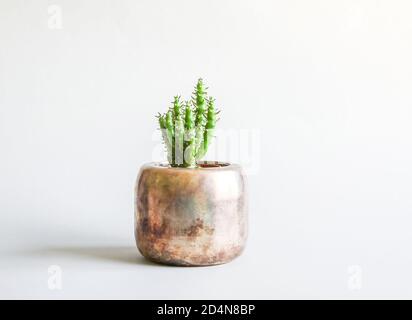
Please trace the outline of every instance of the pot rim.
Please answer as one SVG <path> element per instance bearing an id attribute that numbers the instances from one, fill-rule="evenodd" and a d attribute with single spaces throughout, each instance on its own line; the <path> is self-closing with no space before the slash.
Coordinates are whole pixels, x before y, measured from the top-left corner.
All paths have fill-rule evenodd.
<path id="1" fill-rule="evenodd" d="M 224 170 L 231 169 L 240 168 L 240 165 L 237 164 L 224 161 L 200 161 L 198 162 L 199 166 L 194 168 L 174 167 L 170 166 L 168 162 L 151 162 L 144 164 L 144 167 L 149 167 L 154 168 L 174 170 L 187 170 L 191 171 L 196 170 L 214 170 L 212 171 L 219 170 Z"/>

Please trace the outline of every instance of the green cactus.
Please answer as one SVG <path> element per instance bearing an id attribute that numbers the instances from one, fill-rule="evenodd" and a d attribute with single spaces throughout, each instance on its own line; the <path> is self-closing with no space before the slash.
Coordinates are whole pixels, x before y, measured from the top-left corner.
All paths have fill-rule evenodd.
<path id="1" fill-rule="evenodd" d="M 215 101 L 212 97 L 208 97 L 202 79 L 199 79 L 196 85 L 195 90 L 191 101 L 186 101 L 183 105 L 180 100 L 180 96 L 175 96 L 172 107 L 164 114 L 158 114 L 160 128 L 162 132 L 162 137 L 165 144 L 169 163 L 173 167 L 196 168 L 197 162 L 205 156 L 212 139 L 216 122 L 216 117 L 217 113 L 214 106 Z"/>
<path id="2" fill-rule="evenodd" d="M 184 160 L 183 152 L 184 154 L 184 133 L 185 135 L 184 121 L 182 113 L 182 104 L 180 101 L 180 96 L 175 96 L 173 104 L 173 117 L 175 129 L 175 142 L 174 144 L 175 148 L 173 160 L 168 163 L 174 163 L 178 165 L 182 165 L 184 163 L 183 158 Z"/>
<path id="3" fill-rule="evenodd" d="M 213 98 L 209 98 L 207 104 L 208 104 L 207 115 L 207 121 L 204 128 L 203 136 L 203 140 L 198 151 L 198 157 L 201 158 L 205 155 L 207 151 L 213 137 L 215 127 L 216 123 L 216 113 L 214 105 L 215 100 Z"/>

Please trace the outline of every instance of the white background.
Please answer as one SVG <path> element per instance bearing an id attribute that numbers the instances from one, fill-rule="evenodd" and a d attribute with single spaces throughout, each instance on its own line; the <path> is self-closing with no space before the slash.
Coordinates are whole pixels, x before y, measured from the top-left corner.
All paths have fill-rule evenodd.
<path id="1" fill-rule="evenodd" d="M 412 4 L 409 0 L 364 1 L 360 0 L 218 1 L 89 0 L 85 1 L 0 0 L 0 298 L 341 298 L 412 298 L 412 167 L 412 61 Z M 250 235 L 247 249 L 239 259 L 227 265 L 202 268 L 165 267 L 146 262 L 135 250 L 133 231 L 133 186 L 140 165 L 151 160 L 157 143 L 153 138 L 156 127 L 155 113 L 166 109 L 174 94 L 189 96 L 196 79 L 204 78 L 222 110 L 221 129 L 259 130 L 261 148 L 253 154 L 253 165 L 259 169 L 250 176 Z M 62 290 L 50 290 L 48 268 L 52 265 L 61 266 Z M 62 14 L 62 28 L 54 29 L 49 5 L 58 5 Z"/>

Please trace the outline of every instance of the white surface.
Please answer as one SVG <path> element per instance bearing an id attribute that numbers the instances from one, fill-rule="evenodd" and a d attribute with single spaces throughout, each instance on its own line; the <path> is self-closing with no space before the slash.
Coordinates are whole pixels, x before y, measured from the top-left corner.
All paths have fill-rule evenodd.
<path id="1" fill-rule="evenodd" d="M 412 298 L 412 196 L 412 94 L 412 5 L 410 1 L 303 1 L 133 1 L 31 1 L 1 0 L 0 9 L 0 298 Z M 151 160 L 157 143 L 152 138 L 156 125 L 154 115 L 165 108 L 175 93 L 187 96 L 198 76 L 203 76 L 223 110 L 220 129 L 257 129 L 260 133 L 260 151 L 253 151 L 253 160 L 258 169 L 250 178 L 251 201 L 249 245 L 243 256 L 231 264 L 207 268 L 174 268 L 148 264 L 138 256 L 133 239 L 133 183 L 140 165 Z M 62 268 L 62 290 L 48 290 L 48 269 L 53 264 Z M 62 29 L 49 29 L 51 4 L 59 5 L 62 11 Z"/>

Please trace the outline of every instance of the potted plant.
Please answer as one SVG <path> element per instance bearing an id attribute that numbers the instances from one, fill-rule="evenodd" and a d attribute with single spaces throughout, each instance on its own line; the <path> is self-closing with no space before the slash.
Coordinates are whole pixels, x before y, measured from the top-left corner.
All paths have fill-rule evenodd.
<path id="1" fill-rule="evenodd" d="M 198 79 L 191 101 L 182 102 L 179 95 L 175 97 L 172 105 L 166 113 L 157 115 L 167 153 L 168 163 L 147 163 L 141 168 L 136 182 L 135 195 L 135 234 L 137 246 L 142 255 L 153 261 L 173 265 L 196 266 L 220 264 L 228 262 L 240 255 L 244 248 L 247 236 L 247 200 L 245 186 L 245 178 L 239 165 L 214 161 L 201 161 L 207 151 L 212 139 L 218 113 L 215 108 L 215 100 L 208 96 L 202 79 Z"/>

